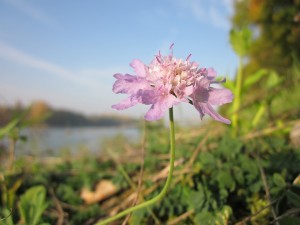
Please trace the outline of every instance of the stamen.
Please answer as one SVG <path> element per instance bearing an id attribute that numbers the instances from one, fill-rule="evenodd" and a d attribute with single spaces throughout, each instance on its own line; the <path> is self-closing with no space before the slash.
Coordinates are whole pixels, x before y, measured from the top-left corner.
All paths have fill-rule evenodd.
<path id="1" fill-rule="evenodd" d="M 187 98 L 189 104 L 194 105 L 192 100 L 189 98 Z"/>
<path id="2" fill-rule="evenodd" d="M 170 52 L 169 58 L 170 56 L 170 60 L 172 58 L 173 54 L 173 48 L 174 44 L 173 42 L 169 48 Z"/>
<path id="3" fill-rule="evenodd" d="M 187 58 L 186 59 L 187 62 L 190 58 L 192 54 L 189 54 Z"/>
<path id="4" fill-rule="evenodd" d="M 212 84 L 225 83 L 226 82 L 226 78 L 225 77 L 223 78 L 222 79 L 217 81 L 213 81 L 211 82 Z"/>
<path id="5" fill-rule="evenodd" d="M 156 56 L 157 61 L 161 64 L 162 64 L 160 58 L 159 60 L 159 56 Z"/>

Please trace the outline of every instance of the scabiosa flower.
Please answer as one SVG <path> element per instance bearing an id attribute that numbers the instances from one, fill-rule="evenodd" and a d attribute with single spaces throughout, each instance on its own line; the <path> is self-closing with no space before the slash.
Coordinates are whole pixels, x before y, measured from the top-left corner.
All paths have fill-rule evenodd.
<path id="1" fill-rule="evenodd" d="M 145 116 L 145 120 L 157 120 L 163 117 L 164 113 L 170 108 L 182 102 L 191 103 L 199 113 L 201 118 L 206 114 L 218 121 L 225 123 L 230 124 L 229 120 L 224 118 L 215 111 L 213 106 L 220 105 L 231 102 L 233 98 L 232 92 L 225 88 L 215 88 L 210 86 L 213 84 L 225 82 L 225 79 L 221 81 L 216 81 L 216 72 L 211 68 L 198 68 L 198 64 L 190 60 L 190 55 L 184 60 L 173 57 L 172 49 L 173 43 L 170 48 L 171 52 L 168 56 L 162 56 L 159 52 L 148 66 L 138 60 L 133 60 L 130 65 L 134 70 L 137 75 L 123 74 L 116 73 L 114 76 L 117 79 L 113 86 L 113 92 L 127 94 L 130 96 L 118 104 L 112 106 L 113 109 L 122 110 L 131 107 L 139 103 L 151 106 Z"/>

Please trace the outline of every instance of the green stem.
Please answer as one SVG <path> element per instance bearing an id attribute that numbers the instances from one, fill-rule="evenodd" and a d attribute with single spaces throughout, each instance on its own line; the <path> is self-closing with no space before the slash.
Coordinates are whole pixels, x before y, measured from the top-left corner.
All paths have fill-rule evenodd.
<path id="1" fill-rule="evenodd" d="M 242 58 L 240 55 L 239 62 L 238 71 L 236 81 L 235 94 L 234 92 L 235 98 L 233 104 L 233 111 L 232 120 L 233 132 L 233 136 L 237 136 L 238 130 L 237 132 L 238 118 L 238 111 L 240 107 L 241 96 L 242 82 L 242 71 L 243 67 Z"/>
<path id="2" fill-rule="evenodd" d="M 123 211 L 98 223 L 94 225 L 104 225 L 114 221 L 128 214 L 138 210 L 149 206 L 163 199 L 164 196 L 166 195 L 171 183 L 174 166 L 175 156 L 175 136 L 174 125 L 173 112 L 173 108 L 170 108 L 169 111 L 170 132 L 170 160 L 169 171 L 167 179 L 165 184 L 162 190 L 158 195 L 151 199 L 138 205 L 134 206 Z"/>

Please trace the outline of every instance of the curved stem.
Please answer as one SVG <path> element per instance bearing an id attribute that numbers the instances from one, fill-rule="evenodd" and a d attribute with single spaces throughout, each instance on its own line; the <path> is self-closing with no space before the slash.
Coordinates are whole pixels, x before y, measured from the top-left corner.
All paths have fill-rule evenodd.
<path id="1" fill-rule="evenodd" d="M 175 156 L 175 136 L 174 125 L 173 112 L 173 108 L 170 108 L 169 111 L 170 134 L 170 160 L 169 171 L 167 179 L 165 184 L 162 190 L 158 195 L 151 199 L 138 205 L 134 206 L 123 211 L 96 224 L 94 225 L 104 225 L 114 221 L 128 214 L 143 208 L 151 205 L 161 200 L 166 194 L 169 188 L 171 183 L 174 166 Z"/>

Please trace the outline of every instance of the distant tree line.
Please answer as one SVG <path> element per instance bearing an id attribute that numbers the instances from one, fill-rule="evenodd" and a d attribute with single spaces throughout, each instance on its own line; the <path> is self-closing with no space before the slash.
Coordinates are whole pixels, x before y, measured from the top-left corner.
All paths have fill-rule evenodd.
<path id="1" fill-rule="evenodd" d="M 52 111 L 50 116 L 45 120 L 45 124 L 51 126 L 58 127 L 62 126 L 64 127 L 73 126 L 71 127 L 78 126 L 116 126 L 129 125 L 133 125 L 137 123 L 137 120 L 128 118 L 125 118 L 113 116 L 103 116 L 91 117 L 87 117 L 81 114 L 69 111 L 59 110 L 55 110 L 57 111 Z"/>
<path id="2" fill-rule="evenodd" d="M 38 101 L 33 103 L 30 107 L 25 107 L 20 103 L 18 103 L 14 106 L 0 106 L 0 126 L 4 125 L 14 118 L 22 116 L 25 123 L 29 125 L 41 125 L 55 127 L 68 127 L 91 126 L 125 126 L 136 125 L 138 121 L 135 119 L 126 117 L 122 117 L 111 115 L 87 116 L 79 113 L 68 110 L 59 110 L 49 107 L 46 103 L 42 101 Z"/>

